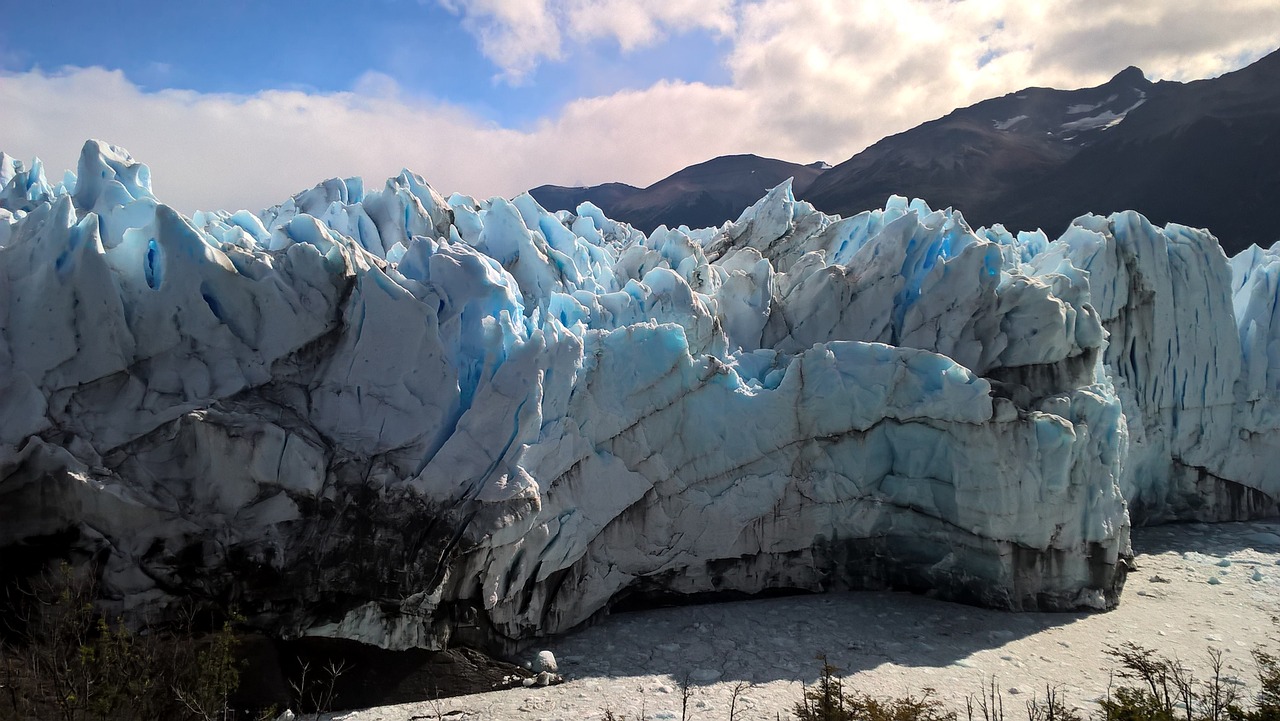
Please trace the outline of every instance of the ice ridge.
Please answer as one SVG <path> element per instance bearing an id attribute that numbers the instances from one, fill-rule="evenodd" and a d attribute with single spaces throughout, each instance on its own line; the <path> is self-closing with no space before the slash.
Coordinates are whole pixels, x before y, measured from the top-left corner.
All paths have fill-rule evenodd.
<path id="1" fill-rule="evenodd" d="M 1208 232 L 1172 225 L 1157 229 L 1136 213 L 1080 217 L 1061 238 L 968 226 L 960 212 L 893 197 L 884 208 L 845 218 L 821 214 L 781 184 L 723 228 L 635 230 L 588 204 L 551 214 L 530 198 L 444 197 L 408 170 L 371 190 L 359 178 L 331 179 L 259 213 L 211 211 L 184 217 L 153 197 L 149 170 L 122 149 L 90 140 L 74 174 L 51 186 L 41 167 L 0 155 L 0 548 L 68 536 L 79 557 L 95 558 L 106 596 L 127 615 L 155 614 L 179 594 L 234 600 L 252 621 L 278 634 L 341 636 L 396 649 L 470 643 L 501 650 L 576 626 L 626 596 L 896 586 L 1006 608 L 1104 608 L 1117 602 L 1125 574 L 1130 521 L 1241 518 L 1274 510 L 1280 483 L 1265 470 L 1280 461 L 1280 353 L 1273 333 L 1280 251 L 1252 248 L 1229 262 Z"/>

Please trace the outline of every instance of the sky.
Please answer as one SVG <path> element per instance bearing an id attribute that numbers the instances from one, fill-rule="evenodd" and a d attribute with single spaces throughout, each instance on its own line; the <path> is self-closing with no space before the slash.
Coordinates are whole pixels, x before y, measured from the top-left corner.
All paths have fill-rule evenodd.
<path id="1" fill-rule="evenodd" d="M 1098 85 L 1131 64 L 1155 80 L 1193 81 L 1237 69 L 1280 46 L 1280 4 L 1273 0 L 484 0 L 252 1 L 0 0 L 0 150 L 24 160 L 42 157 L 52 181 L 73 168 L 84 140 L 95 137 L 122 147 L 151 167 L 156 196 L 182 210 L 264 208 L 329 177 L 361 175 L 370 187 L 408 167 L 444 193 L 510 196 L 544 183 L 583 185 L 620 181 L 643 187 L 683 167 L 723 154 L 750 153 L 803 163 L 843 161 L 875 141 L 974 102 L 1033 86 L 1072 88 Z"/>

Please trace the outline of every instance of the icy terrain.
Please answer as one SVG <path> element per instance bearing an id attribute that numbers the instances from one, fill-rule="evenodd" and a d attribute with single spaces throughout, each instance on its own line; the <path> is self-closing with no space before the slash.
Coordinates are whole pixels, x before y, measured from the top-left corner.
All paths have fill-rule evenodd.
<path id="1" fill-rule="evenodd" d="M 254 622 L 280 633 L 341 636 L 397 649 L 467 643 L 498 651 L 575 627 L 622 598 L 778 589 L 930 588 L 943 597 L 1014 609 L 1104 608 L 1115 604 L 1125 575 L 1131 505 L 1145 519 L 1234 519 L 1274 510 L 1280 482 L 1267 471 L 1280 462 L 1280 356 L 1272 330 L 1280 256 L 1254 248 L 1229 263 L 1209 233 L 1173 225 L 1156 229 L 1135 213 L 1083 217 L 1061 238 L 968 227 L 959 213 L 893 197 L 886 208 L 838 219 L 795 200 L 785 182 L 724 228 L 659 230 L 647 237 L 587 205 L 550 215 L 525 194 L 513 200 L 442 196 L 408 171 L 367 192 L 359 179 L 331 179 L 262 213 L 201 212 L 188 219 L 154 199 L 148 170 L 121 149 L 90 141 L 75 172 L 50 185 L 41 168 L 0 155 L 0 548 L 58 537 L 101 560 L 104 588 L 124 611 L 139 617 L 186 593 L 235 602 Z"/>
<path id="2" fill-rule="evenodd" d="M 917 694 L 930 687 L 946 707 L 966 719 L 966 701 L 994 681 L 1002 692 L 1007 719 L 1026 719 L 1024 703 L 1051 688 L 1087 718 L 1101 716 L 1097 700 L 1132 682 L 1114 675 L 1120 668 L 1106 650 L 1131 642 L 1177 660 L 1200 681 L 1211 677 L 1210 648 L 1222 651 L 1226 683 L 1250 697 L 1259 687 L 1251 650 L 1280 651 L 1280 523 L 1259 521 L 1248 523 L 1172 525 L 1134 529 L 1135 570 L 1127 581 L 1124 601 L 1111 613 L 1011 613 L 963 607 L 908 593 L 841 593 L 649 610 L 614 615 L 596 626 L 549 642 L 566 683 L 548 688 L 523 688 L 332 714 L 331 721 L 486 721 L 496 719 L 539 721 L 601 721 L 606 709 L 629 719 L 674 720 L 682 718 L 682 682 L 687 681 L 690 695 L 686 713 L 690 721 L 728 720 L 734 689 L 740 687 L 734 717 L 740 721 L 788 720 L 805 687 L 816 682 L 820 652 L 844 672 L 844 688 L 883 698 Z M 532 649 L 521 656 L 537 666 Z"/>

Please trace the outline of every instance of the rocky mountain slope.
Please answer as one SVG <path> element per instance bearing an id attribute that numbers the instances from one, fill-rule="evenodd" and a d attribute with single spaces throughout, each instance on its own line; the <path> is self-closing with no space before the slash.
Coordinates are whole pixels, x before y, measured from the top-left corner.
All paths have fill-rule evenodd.
<path id="1" fill-rule="evenodd" d="M 1280 194 L 1280 55 L 1277 51 L 1243 69 L 1217 78 L 1186 83 L 1148 81 L 1139 68 L 1126 68 L 1102 86 L 1073 90 L 1030 88 L 972 105 L 882 140 L 827 171 L 822 163 L 806 166 L 750 156 L 727 156 L 691 166 L 644 190 L 617 183 L 582 188 L 541 186 L 529 192 L 548 209 L 571 209 L 588 200 L 614 217 L 649 233 L 659 225 L 717 226 L 734 218 L 768 188 L 794 175 L 794 193 L 826 213 L 850 215 L 883 205 L 891 194 L 924 199 L 935 207 L 957 207 L 974 227 L 1000 222 L 1012 230 L 1041 228 L 1057 236 L 1079 215 L 1133 209 L 1157 223 L 1175 222 L 1212 230 L 1230 256 L 1254 243 L 1266 247 L 1280 239 L 1272 224 L 1249 209 L 1272 203 Z"/>
<path id="2" fill-rule="evenodd" d="M 891 194 L 923 198 L 932 203 L 961 209 L 973 224 L 995 223 L 992 213 L 1007 193 L 1058 166 L 1121 122 L 1129 112 L 1145 103 L 1155 88 L 1138 69 L 1130 67 L 1099 87 L 1070 91 L 1030 88 L 964 108 L 881 141 L 833 168 L 801 195 L 827 212 L 849 214 L 880 205 Z"/>
<path id="3" fill-rule="evenodd" d="M 734 219 L 770 189 L 789 178 L 793 178 L 793 188 L 800 193 L 823 173 L 827 166 L 823 162 L 803 165 L 751 155 L 733 155 L 720 157 L 688 167 L 643 189 L 617 183 L 580 188 L 545 185 L 528 191 L 540 204 L 551 210 L 573 210 L 584 200 L 594 203 L 613 219 L 628 223 L 647 234 L 662 224 L 674 228 L 684 225 L 693 228 L 717 226 Z"/>
<path id="4" fill-rule="evenodd" d="M 892 193 L 924 198 L 936 206 L 955 206 L 976 226 L 1001 222 L 1011 229 L 1042 228 L 1052 234 L 1061 233 L 1075 216 L 1131 208 L 1160 223 L 1173 221 L 1212 230 L 1230 255 L 1253 243 L 1268 246 L 1280 238 L 1273 226 L 1247 211 L 1280 196 L 1280 51 L 1234 73 L 1190 83 L 1149 82 L 1137 68 L 1128 68 L 1103 85 L 1076 91 L 1030 88 L 976 104 L 881 141 L 828 171 L 801 195 L 826 212 L 848 214 L 879 205 Z"/>
<path id="5" fill-rule="evenodd" d="M 1021 186 L 1008 188 L 989 210 L 1014 227 L 1061 228 L 1080 213 L 1118 208 L 1136 208 L 1156 222 L 1175 221 L 1212 230 L 1230 256 L 1255 243 L 1266 248 L 1280 239 L 1280 232 L 1249 212 L 1280 197 L 1280 53 L 1274 53 L 1251 65 L 1215 79 L 1185 83 L 1157 83 L 1146 102 L 1074 156 Z"/>

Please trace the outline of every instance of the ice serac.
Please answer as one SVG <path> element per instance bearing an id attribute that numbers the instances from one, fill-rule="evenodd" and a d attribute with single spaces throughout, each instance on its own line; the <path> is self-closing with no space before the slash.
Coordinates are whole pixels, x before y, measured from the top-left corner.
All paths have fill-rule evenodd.
<path id="1" fill-rule="evenodd" d="M 395 648 L 477 644 L 497 650 L 570 629 L 626 598 L 842 588 L 908 588 L 1005 608 L 1105 608 L 1117 602 L 1129 554 L 1127 497 L 1148 518 L 1234 518 L 1271 508 L 1278 490 L 1256 472 L 1278 461 L 1280 359 L 1272 339 L 1280 256 L 1256 249 L 1228 263 L 1207 234 L 1173 226 L 1158 230 L 1132 214 L 1082 219 L 1061 239 L 969 227 L 959 213 L 900 198 L 849 219 L 822 215 L 781 184 L 724 228 L 635 231 L 589 205 L 551 215 L 530 198 L 444 197 L 408 170 L 371 191 L 357 178 L 328 180 L 262 213 L 211 211 L 183 217 L 153 197 L 149 171 L 121 149 L 91 141 L 60 185 L 4 155 L 0 212 L 0 547 L 27 553 L 59 541 L 97 565 L 108 600 L 131 617 L 155 616 L 178 595 L 233 602 L 255 623 L 278 634 L 335 636 Z"/>
<path id="2" fill-rule="evenodd" d="M 1110 333 L 1103 362 L 1123 404 L 1131 443 L 1121 482 L 1134 522 L 1239 519 L 1275 511 L 1280 482 L 1270 470 L 1280 459 L 1275 411 L 1277 398 L 1272 321 L 1277 300 L 1275 251 L 1252 247 L 1229 261 L 1209 232 L 1172 224 L 1157 229 L 1138 213 L 1124 212 L 1107 217 L 1079 217 L 1059 240 L 1027 253 L 1031 266 L 1045 267 L 1067 262 L 1089 273 L 1092 303 Z"/>

